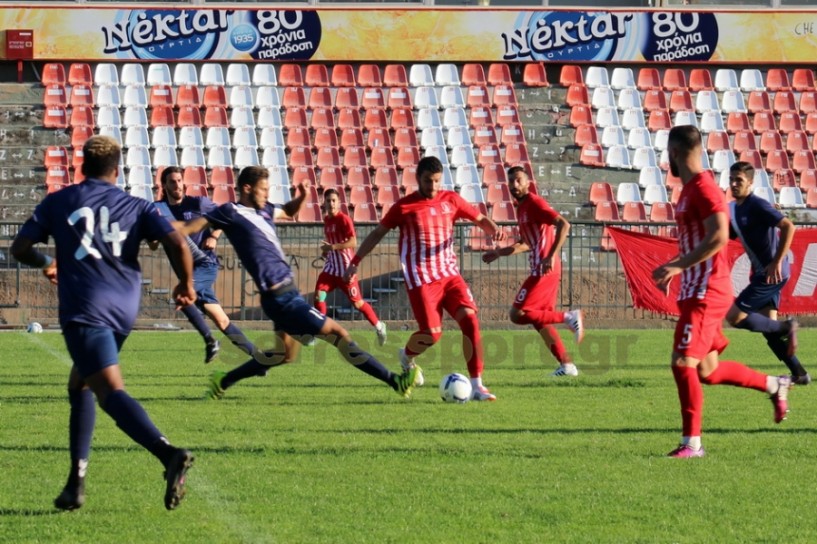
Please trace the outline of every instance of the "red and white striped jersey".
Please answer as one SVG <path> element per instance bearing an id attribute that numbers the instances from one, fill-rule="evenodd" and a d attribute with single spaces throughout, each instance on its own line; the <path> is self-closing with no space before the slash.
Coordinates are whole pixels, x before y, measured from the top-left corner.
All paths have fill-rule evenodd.
<path id="1" fill-rule="evenodd" d="M 684 185 L 676 208 L 676 221 L 678 225 L 679 254 L 683 256 L 689 253 L 703 241 L 705 233 L 704 220 L 716 213 L 728 213 L 725 196 L 716 183 L 712 171 L 704 171 L 694 177 Z M 690 298 L 705 299 L 709 290 L 719 293 L 731 293 L 730 271 L 725 248 L 713 256 L 683 271 L 681 275 L 681 284 L 678 300 L 682 301 Z"/>
<path id="2" fill-rule="evenodd" d="M 460 274 L 453 246 L 453 227 L 456 220 L 463 219 L 474 221 L 480 213 L 454 191 L 441 191 L 432 199 L 427 199 L 418 192 L 405 196 L 393 205 L 381 221 L 381 225 L 389 229 L 399 227 L 400 231 L 398 246 L 402 270 L 408 290 L 448 277 Z"/>
<path id="3" fill-rule="evenodd" d="M 517 215 L 520 232 L 522 239 L 530 248 L 529 259 L 532 276 L 541 276 L 541 263 L 550 252 L 555 239 L 555 229 L 553 225 L 559 213 L 552 209 L 545 199 L 530 192 L 518 205 Z M 551 274 L 561 274 L 561 259 L 559 255 L 555 255 Z"/>
<path id="4" fill-rule="evenodd" d="M 351 238 L 356 236 L 353 221 L 348 215 L 342 212 L 338 212 L 334 217 L 324 216 L 324 226 L 325 240 L 331 244 L 338 244 L 343 243 Z M 323 271 L 334 276 L 342 277 L 355 253 L 355 248 L 347 248 L 339 250 L 332 250 L 326 255 L 326 259 Z"/>

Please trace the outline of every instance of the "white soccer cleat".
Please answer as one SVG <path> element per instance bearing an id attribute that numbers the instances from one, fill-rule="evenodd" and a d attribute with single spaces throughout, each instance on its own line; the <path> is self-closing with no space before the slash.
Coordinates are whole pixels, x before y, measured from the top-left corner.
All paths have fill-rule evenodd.
<path id="1" fill-rule="evenodd" d="M 413 358 L 409 358 L 406 354 L 404 348 L 401 348 L 398 353 L 399 353 L 399 357 L 401 368 L 405 371 L 412 367 L 417 366 Z M 418 366 L 418 371 L 416 377 L 414 381 L 414 387 L 421 387 L 424 383 L 424 376 L 422 371 Z"/>
<path id="2" fill-rule="evenodd" d="M 485 386 L 478 386 L 473 388 L 471 400 L 476 401 L 490 401 L 488 402 L 496 401 L 496 396 L 491 393 Z"/>
<path id="3" fill-rule="evenodd" d="M 577 344 L 583 340 L 584 336 L 583 314 L 583 310 L 573 310 L 565 313 L 565 323 L 574 334 L 574 339 Z"/>
<path id="4" fill-rule="evenodd" d="M 572 376 L 578 376 L 579 372 L 575 364 L 569 363 L 560 365 L 561 366 L 549 375 L 553 377 Z"/>
<path id="5" fill-rule="evenodd" d="M 386 342 L 387 338 L 387 328 L 385 322 L 379 321 L 375 328 L 377 336 L 379 346 L 383 346 Z"/>

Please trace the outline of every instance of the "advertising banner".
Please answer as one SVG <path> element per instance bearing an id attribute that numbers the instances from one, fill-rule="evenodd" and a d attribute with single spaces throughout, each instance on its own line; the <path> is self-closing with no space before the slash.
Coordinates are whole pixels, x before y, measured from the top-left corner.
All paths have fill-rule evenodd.
<path id="1" fill-rule="evenodd" d="M 332 61 L 433 62 L 479 61 L 628 62 L 696 62 L 751 63 L 812 62 L 817 56 L 817 11 L 705 11 L 613 10 L 609 11 L 486 9 L 382 9 L 340 8 L 302 9 L 199 9 L 157 8 L 129 9 L 98 7 L 40 7 L 36 8 L 0 7 L 0 26 L 35 30 L 35 59 L 110 60 Z"/>

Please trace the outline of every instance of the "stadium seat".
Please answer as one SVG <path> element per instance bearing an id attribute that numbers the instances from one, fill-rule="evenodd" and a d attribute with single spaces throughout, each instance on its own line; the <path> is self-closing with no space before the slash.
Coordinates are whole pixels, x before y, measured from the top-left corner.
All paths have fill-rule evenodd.
<path id="1" fill-rule="evenodd" d="M 393 152 L 391 147 L 375 147 L 371 149 L 369 164 L 372 168 L 387 167 L 393 167 L 396 165 Z M 412 162 L 408 165 L 416 164 L 416 162 Z M 361 149 L 359 146 L 357 149 Z M 415 147 L 410 149 L 416 149 Z"/>
<path id="2" fill-rule="evenodd" d="M 785 112 L 797 112 L 797 101 L 793 92 L 789 91 L 779 91 L 775 93 L 773 104 L 773 111 L 779 115 Z"/>
<path id="3" fill-rule="evenodd" d="M 775 195 L 773 189 L 770 187 L 753 187 L 752 193 L 757 196 L 766 200 L 773 205 L 777 204 L 776 203 Z"/>
<path id="4" fill-rule="evenodd" d="M 337 109 L 346 108 L 359 108 L 360 104 L 357 91 L 354 87 L 341 87 L 337 89 L 332 105 Z"/>
<path id="5" fill-rule="evenodd" d="M 258 63 L 253 66 L 252 81 L 252 85 L 258 87 L 266 87 L 264 86 L 275 87 L 278 85 L 277 76 L 274 64 L 264 63 Z"/>
<path id="6" fill-rule="evenodd" d="M 771 111 L 772 107 L 771 100 L 767 92 L 762 90 L 757 90 L 749 93 L 747 100 L 747 108 L 748 112 L 753 114 L 762 111 Z"/>
<path id="7" fill-rule="evenodd" d="M 269 182 L 271 186 L 276 186 L 290 188 L 290 181 L 287 167 L 283 165 L 268 166 L 269 178 Z"/>
<path id="8" fill-rule="evenodd" d="M 240 127 L 236 128 L 232 139 L 232 146 L 236 148 L 245 147 L 258 147 L 258 143 L 255 131 L 253 127 Z"/>
<path id="9" fill-rule="evenodd" d="M 614 89 L 618 90 L 627 89 L 635 89 L 636 87 L 633 73 L 631 68 L 623 67 L 614 67 L 610 77 L 610 86 Z"/>
<path id="10" fill-rule="evenodd" d="M 735 155 L 731 149 L 721 149 L 714 152 L 713 155 L 711 164 L 713 172 L 719 173 L 729 170 L 732 165 L 735 161 Z"/>
<path id="11" fill-rule="evenodd" d="M 130 85 L 125 88 L 122 97 L 122 106 L 127 107 L 133 107 L 131 106 L 146 108 L 148 104 L 146 92 L 144 86 L 134 85 Z"/>
<path id="12" fill-rule="evenodd" d="M 765 85 L 768 91 L 773 92 L 784 90 L 791 90 L 791 86 L 786 68 L 771 68 L 767 71 Z"/>
<path id="13" fill-rule="evenodd" d="M 69 154 L 67 149 L 62 146 L 49 146 L 45 149 L 44 156 L 44 165 L 47 169 L 51 167 L 58 167 L 67 168 L 69 164 Z"/>
<path id="14" fill-rule="evenodd" d="M 598 109 L 606 107 L 616 107 L 617 103 L 612 88 L 608 87 L 598 87 L 593 90 L 591 98 L 591 105 L 594 109 Z"/>
<path id="15" fill-rule="evenodd" d="M 500 164 L 488 164 L 483 167 L 482 178 L 482 185 L 486 186 L 491 183 L 503 182 L 506 183 L 508 182 L 506 169 Z"/>
<path id="16" fill-rule="evenodd" d="M 581 105 L 590 104 L 590 99 L 587 87 L 582 84 L 576 83 L 571 85 L 568 88 L 566 96 L 566 104 L 571 107 Z"/>
<path id="17" fill-rule="evenodd" d="M 398 108 L 393 110 L 392 111 L 390 122 L 390 128 L 395 131 L 401 128 L 414 128 L 415 124 L 414 117 L 411 109 L 407 108 Z M 418 120 L 423 112 L 432 112 L 436 114 L 436 110 L 426 108 L 418 112 Z M 423 128 L 418 123 L 416 128 L 420 129 Z M 439 121 L 439 117 L 437 115 L 437 121 Z"/>
<path id="18" fill-rule="evenodd" d="M 619 109 L 624 110 L 630 108 L 642 109 L 642 105 L 639 91 L 633 88 L 629 88 L 627 89 L 623 89 L 619 91 L 617 103 Z"/>
<path id="19" fill-rule="evenodd" d="M 810 149 L 809 140 L 805 132 L 801 130 L 787 132 L 785 146 L 786 150 L 789 154 L 793 154 L 799 151 Z"/>
<path id="20" fill-rule="evenodd" d="M 316 128 L 314 132 L 314 136 L 312 144 L 315 148 L 329 147 L 338 148 L 339 144 L 336 130 L 331 127 L 323 127 L 321 128 Z M 308 134 L 309 136 L 309 130 L 303 129 L 307 138 L 306 140 L 296 145 L 309 145 Z M 359 143 L 350 144 L 348 145 L 363 145 Z M 293 146 L 288 143 L 288 148 Z"/>
<path id="21" fill-rule="evenodd" d="M 199 108 L 201 105 L 201 99 L 199 93 L 198 87 L 194 85 L 182 85 L 177 90 L 175 105 L 179 109 L 187 107 Z M 218 105 L 223 107 L 226 106 L 226 98 L 220 103 L 212 103 L 207 105 Z M 223 87 L 217 87 L 222 90 L 222 97 L 223 95 Z"/>
<path id="22" fill-rule="evenodd" d="M 746 68 L 741 71 L 739 84 L 740 90 L 745 92 L 760 91 L 766 91 L 766 86 L 763 77 L 759 70 L 754 68 Z"/>
<path id="23" fill-rule="evenodd" d="M 418 109 L 428 107 L 435 108 L 439 108 L 439 105 L 436 92 L 434 88 L 429 86 L 415 87 L 413 101 L 414 107 Z M 399 107 L 408 107 L 404 104 L 396 106 Z"/>
<path id="24" fill-rule="evenodd" d="M 340 147 L 359 146 L 365 145 L 371 149 L 377 147 L 391 147 L 399 145 L 417 145 L 416 132 L 411 129 L 405 128 L 399 130 L 395 132 L 395 144 L 393 144 L 388 129 L 382 128 L 373 128 L 369 130 L 364 144 L 364 137 L 362 131 L 359 129 L 350 128 L 343 131 L 341 135 Z M 398 139 L 400 143 L 397 145 Z"/>
<path id="25" fill-rule="evenodd" d="M 386 104 L 389 109 L 404 108 L 413 108 L 412 98 L 410 93 L 406 87 L 393 87 L 388 90 L 388 94 Z"/>
<path id="26" fill-rule="evenodd" d="M 470 86 L 467 91 L 466 106 L 471 108 L 478 107 L 489 107 L 491 103 L 488 92 L 487 87 L 483 86 Z M 590 103 L 588 101 L 584 104 Z"/>
<path id="27" fill-rule="evenodd" d="M 804 68 L 797 69 L 794 69 L 792 77 L 792 88 L 796 91 L 802 92 L 815 90 L 814 73 L 812 69 Z"/>
<path id="28" fill-rule="evenodd" d="M 94 98 L 91 86 L 83 84 L 76 84 L 71 87 L 69 103 L 72 107 L 83 106 L 94 107 Z"/>
<path id="29" fill-rule="evenodd" d="M 587 144 L 582 146 L 580 154 L 580 164 L 587 166 L 598 167 L 604 167 L 605 165 L 603 153 L 601 146 L 596 144 Z"/>
<path id="30" fill-rule="evenodd" d="M 225 86 L 225 81 L 223 71 L 220 64 L 212 63 L 205 63 L 201 65 L 201 71 L 199 81 L 202 86 Z"/>
<path id="31" fill-rule="evenodd" d="M 543 62 L 530 62 L 525 64 L 523 72 L 523 82 L 526 87 L 548 87 L 549 85 L 546 71 Z"/>
<path id="32" fill-rule="evenodd" d="M 193 167 L 188 167 L 183 170 L 183 180 L 186 185 L 208 185 L 207 178 L 207 174 L 205 168 L 200 166 L 191 166 Z"/>
<path id="33" fill-rule="evenodd" d="M 790 168 L 790 165 L 787 153 L 783 149 L 779 150 L 773 150 L 769 152 L 766 158 L 765 169 L 770 172 L 773 172 L 780 169 L 786 169 Z M 812 156 L 812 168 L 813 166 L 813 154 Z"/>
<path id="34" fill-rule="evenodd" d="M 636 202 L 625 202 L 621 207 L 620 213 L 622 222 L 646 222 L 647 219 L 646 210 L 643 202 L 638 201 Z M 661 186 L 655 186 L 653 187 L 663 189 Z"/>
<path id="35" fill-rule="evenodd" d="M 569 119 L 570 126 L 576 127 L 587 124 L 595 126 L 595 125 L 592 115 L 592 111 L 589 105 L 578 105 L 572 107 Z M 474 109 L 473 107 L 469 119 L 469 123 L 471 127 L 477 127 L 474 123 Z M 486 114 L 490 115 L 490 111 Z"/>
<path id="36" fill-rule="evenodd" d="M 772 178 L 772 187 L 776 192 L 780 192 L 781 189 L 785 187 L 797 187 L 794 170 L 789 169 L 782 169 L 773 173 Z"/>
<path id="37" fill-rule="evenodd" d="M 310 128 L 314 131 L 325 128 L 335 130 L 334 114 L 332 109 L 330 108 L 321 107 L 313 110 L 310 122 Z"/>
<path id="38" fill-rule="evenodd" d="M 621 126 L 619 119 L 618 113 L 616 108 L 601 108 L 596 113 L 596 120 L 595 122 L 598 128 L 604 128 L 608 126 Z"/>
<path id="39" fill-rule="evenodd" d="M 99 134 L 111 137 L 115 139 L 120 146 L 124 145 L 123 144 L 121 129 L 121 126 L 104 125 L 99 127 Z M 138 128 L 146 131 L 145 127 L 131 127 L 134 128 Z"/>
<path id="40" fill-rule="evenodd" d="M 595 206 L 603 202 L 610 202 L 615 201 L 611 185 L 606 182 L 593 182 L 590 186 L 588 201 Z"/>
<path id="41" fill-rule="evenodd" d="M 151 88 L 149 99 L 149 105 L 153 108 L 165 106 L 173 107 L 174 103 L 173 94 L 170 86 L 166 85 L 156 85 Z"/>
<path id="42" fill-rule="evenodd" d="M 760 170 L 764 168 L 761 156 L 758 150 L 751 150 L 747 149 L 740 154 L 739 160 L 744 162 L 748 162 L 756 170 Z"/>
<path id="43" fill-rule="evenodd" d="M 747 114 L 744 112 L 734 112 L 727 115 L 726 129 L 728 133 L 735 134 L 741 131 L 751 131 L 752 127 Z"/>
<path id="44" fill-rule="evenodd" d="M 213 187 L 220 185 L 233 186 L 235 185 L 234 173 L 231 168 L 223 167 L 216 167 L 212 169 L 210 176 L 210 182 Z M 270 175 L 270 181 L 274 178 Z"/>
<path id="45" fill-rule="evenodd" d="M 385 66 L 383 73 L 383 85 L 387 87 L 408 87 L 408 79 L 404 65 L 400 64 L 390 64 Z"/>
<path id="46" fill-rule="evenodd" d="M 576 130 L 574 136 L 574 144 L 579 147 L 588 144 L 599 144 L 600 142 L 595 125 L 591 124 L 583 124 L 576 127 Z"/>
<path id="47" fill-rule="evenodd" d="M 464 109 L 460 108 L 446 108 L 443 113 L 442 123 L 442 127 L 449 129 L 456 127 L 468 127 L 468 120 Z M 501 124 L 498 119 L 496 123 Z"/>
<path id="48" fill-rule="evenodd" d="M 349 169 L 358 166 L 368 166 L 368 160 L 365 147 L 349 147 L 344 150 L 344 154 L 342 164 L 343 168 Z"/>
<path id="49" fill-rule="evenodd" d="M 585 85 L 589 88 L 593 89 L 597 87 L 610 87 L 607 68 L 603 66 L 589 66 L 586 71 L 584 81 Z"/>
<path id="50" fill-rule="evenodd" d="M 753 116 L 752 129 L 757 135 L 767 131 L 777 131 L 774 114 L 770 112 L 758 112 Z"/>
<path id="51" fill-rule="evenodd" d="M 195 127 L 201 127 L 202 123 L 199 108 L 192 106 L 187 106 L 179 108 L 177 125 L 180 127 L 194 126 Z"/>
<path id="52" fill-rule="evenodd" d="M 72 109 L 70 117 L 70 124 L 72 127 L 83 126 L 96 126 L 93 109 L 92 107 L 84 106 L 77 106 Z M 109 113 L 113 114 L 113 110 L 107 108 L 101 116 L 102 120 L 107 122 L 104 124 L 113 125 L 113 122 L 108 122 L 105 113 Z M 118 110 L 115 111 L 118 118 Z"/>
<path id="53" fill-rule="evenodd" d="M 692 97 L 687 89 L 672 91 L 669 104 L 670 113 L 674 113 L 680 111 L 694 111 Z"/>
<path id="54" fill-rule="evenodd" d="M 432 86 L 434 85 L 434 77 L 431 68 L 428 64 L 412 64 L 409 70 L 409 85 L 413 87 Z"/>
<path id="55" fill-rule="evenodd" d="M 46 108 L 53 106 L 60 107 L 66 107 L 68 104 L 68 98 L 65 87 L 60 84 L 50 84 L 44 89 L 43 104 Z"/>
<path id="56" fill-rule="evenodd" d="M 247 87 L 253 85 L 248 66 L 243 63 L 232 63 L 227 66 L 225 81 L 225 85 L 232 87 L 238 86 Z"/>
<path id="57" fill-rule="evenodd" d="M 126 128 L 126 135 L 124 139 L 124 147 L 139 146 L 146 146 L 154 147 L 167 146 L 171 145 L 171 141 L 167 141 L 170 137 L 168 133 L 169 132 L 173 135 L 172 143 L 175 148 L 175 132 L 170 127 L 161 127 L 164 131 L 154 132 L 156 141 L 155 145 L 149 137 L 147 127 L 141 126 L 134 126 Z M 117 126 L 114 131 L 120 131 Z"/>
<path id="58" fill-rule="evenodd" d="M 452 168 L 457 168 L 461 166 L 465 166 L 476 165 L 476 159 L 474 155 L 474 148 L 470 145 L 457 145 L 451 150 L 450 164 Z M 521 145 L 521 150 L 510 145 L 506 150 L 506 165 L 514 165 L 529 161 L 526 149 Z"/>
<path id="59" fill-rule="evenodd" d="M 228 102 L 230 108 L 245 107 L 254 108 L 254 104 L 252 91 L 249 86 L 233 86 L 230 91 Z"/>
<path id="60" fill-rule="evenodd" d="M 663 87 L 665 91 L 672 92 L 678 90 L 687 90 L 687 85 L 686 76 L 683 70 L 678 68 L 670 68 L 665 70 L 663 78 Z"/>
<path id="61" fill-rule="evenodd" d="M 95 101 L 96 105 L 101 107 L 108 106 L 119 108 L 121 105 L 121 99 L 118 87 L 106 85 L 97 88 L 97 92 Z"/>
<path id="62" fill-rule="evenodd" d="M 291 200 L 291 196 L 290 191 L 288 186 L 276 185 L 270 185 L 269 189 L 268 198 L 268 202 L 275 204 L 285 204 Z"/>
<path id="63" fill-rule="evenodd" d="M 723 92 L 721 105 L 721 109 L 723 113 L 727 114 L 735 112 L 746 112 L 747 110 L 742 93 L 738 90 L 731 89 L 731 90 L 720 91 Z"/>
<path id="64" fill-rule="evenodd" d="M 607 148 L 614 146 L 622 146 L 626 145 L 626 141 L 623 129 L 617 126 L 608 126 L 603 129 L 601 137 L 601 145 Z"/>
<path id="65" fill-rule="evenodd" d="M 330 79 L 328 71 L 325 65 L 321 64 L 307 64 L 303 85 L 310 87 L 328 87 L 330 84 Z"/>
<path id="66" fill-rule="evenodd" d="M 642 202 L 641 193 L 638 183 L 624 182 L 617 185 L 615 201 L 620 204 L 624 204 L 626 202 Z"/>
<path id="67" fill-rule="evenodd" d="M 250 166 L 258 166 L 260 163 L 256 147 L 244 146 L 237 148 L 235 152 L 234 166 L 239 169 Z"/>
<path id="68" fill-rule="evenodd" d="M 487 81 L 488 85 L 496 86 L 499 85 L 513 85 L 509 66 L 505 63 L 493 63 L 489 65 L 487 76 Z"/>
<path id="69" fill-rule="evenodd" d="M 639 179 L 638 183 L 641 188 L 645 188 L 650 185 L 659 185 L 663 186 L 663 177 L 660 168 L 656 166 L 644 167 L 639 172 Z"/>
<path id="70" fill-rule="evenodd" d="M 386 98 L 382 89 L 378 87 L 369 87 L 362 90 L 361 106 L 365 109 L 375 108 L 382 109 L 386 109 Z"/>
<path id="71" fill-rule="evenodd" d="M 146 82 L 147 86 L 155 87 L 156 86 L 168 87 L 173 84 L 172 79 L 168 65 L 163 63 L 150 63 L 148 67 Z"/>
<path id="72" fill-rule="evenodd" d="M 728 68 L 721 68 L 716 70 L 714 81 L 715 89 L 720 92 L 740 92 L 740 87 L 735 70 Z"/>
<path id="73" fill-rule="evenodd" d="M 89 86 L 93 85 L 93 77 L 92 77 L 90 65 L 86 63 L 72 63 L 69 68 L 67 81 L 70 86 L 81 85 L 85 85 Z"/>
<path id="74" fill-rule="evenodd" d="M 804 129 L 808 134 L 813 135 L 817 132 L 817 112 L 812 112 L 807 114 L 805 120 L 804 125 Z"/>
<path id="75" fill-rule="evenodd" d="M 229 167 L 233 167 L 233 162 L 231 150 L 227 147 L 217 146 L 209 149 L 207 153 L 207 167 L 211 169 L 218 166 Z"/>
<path id="76" fill-rule="evenodd" d="M 639 128 L 646 128 L 646 123 L 644 117 L 643 110 L 640 108 L 628 108 L 623 111 L 620 119 L 621 127 L 626 130 L 631 130 Z"/>
<path id="77" fill-rule="evenodd" d="M 775 130 L 768 130 L 761 133 L 759 145 L 759 149 L 762 154 L 767 154 L 772 152 L 781 150 L 784 148 L 781 136 L 779 132 Z"/>
<path id="78" fill-rule="evenodd" d="M 655 89 L 662 89 L 661 80 L 657 68 L 645 68 L 639 68 L 637 83 L 636 86 L 639 91 L 647 91 Z"/>
<path id="79" fill-rule="evenodd" d="M 721 130 L 719 131 L 713 131 L 707 134 L 705 147 L 708 153 L 713 153 L 718 150 L 731 149 L 732 147 L 728 135 L 725 131 Z"/>
<path id="80" fill-rule="evenodd" d="M 488 165 L 493 164 L 501 164 L 501 157 L 498 146 L 494 145 L 484 145 L 479 148 L 477 159 L 477 164 L 484 168 Z"/>
<path id="81" fill-rule="evenodd" d="M 474 133 L 473 144 L 478 147 L 484 145 L 496 145 L 500 143 L 496 130 L 493 126 L 487 125 L 474 127 Z M 507 127 L 503 132 L 508 131 Z"/>
<path id="82" fill-rule="evenodd" d="M 212 200 L 214 204 L 219 205 L 227 203 L 233 203 L 237 201 L 234 187 L 230 185 L 214 185 L 212 192 Z"/>
<path id="83" fill-rule="evenodd" d="M 665 92 L 660 89 L 651 89 L 644 92 L 643 108 L 647 111 L 650 112 L 658 110 L 662 111 L 668 109 L 668 106 Z"/>
<path id="84" fill-rule="evenodd" d="M 654 132 L 654 146 L 657 151 L 663 151 L 667 149 L 668 145 L 669 129 L 667 128 L 662 128 Z"/>
<path id="85" fill-rule="evenodd" d="M 349 204 L 356 207 L 358 204 L 365 203 L 374 204 L 373 192 L 370 186 L 359 185 L 350 187 L 349 198 Z"/>
<path id="86" fill-rule="evenodd" d="M 701 91 L 710 90 L 714 90 L 714 86 L 712 80 L 710 71 L 705 68 L 697 68 L 690 71 L 689 86 L 689 90 L 696 93 Z"/>
<path id="87" fill-rule="evenodd" d="M 647 167 L 653 167 L 657 166 L 657 161 L 653 147 L 640 147 L 634 150 L 632 160 L 632 168 L 638 170 Z"/>
<path id="88" fill-rule="evenodd" d="M 358 111 L 353 109 L 344 109 L 339 112 L 338 123 L 341 128 L 365 128 L 369 130 L 378 128 L 385 129 L 389 126 L 386 112 L 384 109 L 374 108 L 370 108 L 365 111 L 362 127 L 360 120 L 360 115 Z"/>
<path id="89" fill-rule="evenodd" d="M 234 145 L 228 127 L 211 127 L 207 129 L 206 138 L 203 145 L 193 145 L 196 147 L 206 147 L 208 148 L 220 146 L 233 147 Z M 197 138 L 196 131 L 198 131 L 198 138 L 201 139 L 201 129 L 197 127 L 185 127 L 180 130 L 180 144 L 182 136 L 186 138 Z M 252 131 L 251 127 L 244 127 L 240 132 L 246 132 L 248 129 Z M 236 135 L 241 134 L 237 130 Z"/>
<path id="90" fill-rule="evenodd" d="M 173 85 L 177 86 L 177 87 L 186 85 L 197 86 L 199 83 L 196 65 L 191 63 L 179 63 L 175 65 L 173 76 Z"/>
<path id="91" fill-rule="evenodd" d="M 494 87 L 492 102 L 494 106 L 498 108 L 502 106 L 510 106 L 517 107 L 517 100 L 513 85 L 507 84 L 499 84 Z"/>
<path id="92" fill-rule="evenodd" d="M 350 187 L 355 186 L 372 186 L 371 179 L 368 168 L 364 166 L 356 166 L 348 170 L 346 178 L 346 185 Z"/>
<path id="93" fill-rule="evenodd" d="M 45 109 L 44 122 L 44 127 L 52 129 L 65 129 L 68 125 L 68 120 L 66 110 L 64 107 L 58 106 L 50 106 Z"/>
<path id="94" fill-rule="evenodd" d="M 58 62 L 51 62 L 43 65 L 41 79 L 42 86 L 59 85 L 65 86 L 67 82 L 64 65 Z"/>
<path id="95" fill-rule="evenodd" d="M 277 88 L 272 86 L 262 86 L 257 89 L 255 101 L 256 107 L 259 109 L 266 107 L 280 108 L 282 105 L 280 97 Z"/>
<path id="96" fill-rule="evenodd" d="M 612 201 L 604 201 L 598 203 L 595 208 L 594 219 L 601 222 L 616 222 L 620 221 L 619 211 L 616 203 Z"/>
<path id="97" fill-rule="evenodd" d="M 155 148 L 152 160 L 152 165 L 155 167 L 159 167 L 178 166 L 178 158 L 175 147 L 167 146 L 160 146 Z"/>
<path id="98" fill-rule="evenodd" d="M 299 127 L 308 127 L 306 110 L 304 108 L 292 107 L 286 109 L 284 119 L 284 127 L 289 129 Z"/>
<path id="99" fill-rule="evenodd" d="M 798 174 L 808 170 L 812 170 L 817 169 L 817 164 L 815 164 L 815 157 L 813 152 L 809 149 L 804 149 L 799 151 L 798 151 L 793 154 L 791 168 Z"/>
<path id="100" fill-rule="evenodd" d="M 289 164 L 292 166 L 314 166 L 314 163 L 311 148 L 304 146 L 299 147 L 293 147 L 290 151 Z M 283 166 L 287 164 L 284 158 Z M 277 161 L 275 161 L 279 164 L 283 164 Z"/>
<path id="101" fill-rule="evenodd" d="M 304 85 L 303 75 L 300 64 L 283 64 L 279 66 L 278 75 L 278 85 L 283 87 L 302 86 Z"/>
<path id="102" fill-rule="evenodd" d="M 695 110 L 700 114 L 709 111 L 715 111 L 720 113 L 720 103 L 716 92 L 711 90 L 705 90 L 697 92 L 695 99 Z"/>

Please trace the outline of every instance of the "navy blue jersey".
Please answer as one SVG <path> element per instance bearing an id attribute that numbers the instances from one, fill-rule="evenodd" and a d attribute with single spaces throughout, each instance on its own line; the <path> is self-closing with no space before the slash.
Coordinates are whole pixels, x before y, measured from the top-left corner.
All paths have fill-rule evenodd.
<path id="1" fill-rule="evenodd" d="M 121 334 L 129 333 L 137 316 L 141 293 L 141 269 L 137 258 L 142 240 L 160 240 L 174 229 L 156 210 L 153 205 L 145 200 L 130 196 L 114 185 L 96 179 L 87 179 L 78 185 L 73 185 L 47 196 L 36 208 L 31 218 L 23 226 L 18 235 L 37 243 L 46 243 L 50 234 L 55 239 L 58 276 L 59 314 L 61 326 L 73 323 L 109 328 Z"/>
<path id="2" fill-rule="evenodd" d="M 732 221 L 736 221 L 741 233 L 742 242 L 751 262 L 753 280 L 765 280 L 765 267 L 772 262 L 779 246 L 778 230 L 776 227 L 785 216 L 767 201 L 750 193 L 740 206 L 735 202 L 730 208 L 733 215 Z M 788 255 L 783 260 L 781 267 L 782 277 L 787 279 L 790 274 L 790 267 Z M 730 237 L 739 238 L 733 224 L 730 223 Z"/>
<path id="3" fill-rule="evenodd" d="M 165 202 L 176 220 L 183 221 L 189 221 L 202 216 L 218 208 L 208 197 L 199 197 L 185 196 L 179 204 L 175 205 Z M 213 263 L 217 263 L 217 256 L 213 250 L 205 249 L 203 245 L 204 240 L 210 236 L 211 231 L 207 229 L 201 232 L 190 235 L 192 241 L 208 258 Z"/>
<path id="4" fill-rule="evenodd" d="M 227 203 L 203 215 L 215 228 L 222 229 L 234 247 L 239 258 L 255 282 L 260 291 L 267 291 L 272 287 L 293 277 L 292 272 L 279 240 L 274 222 L 275 206 L 268 204 L 260 210 L 234 203 Z"/>

